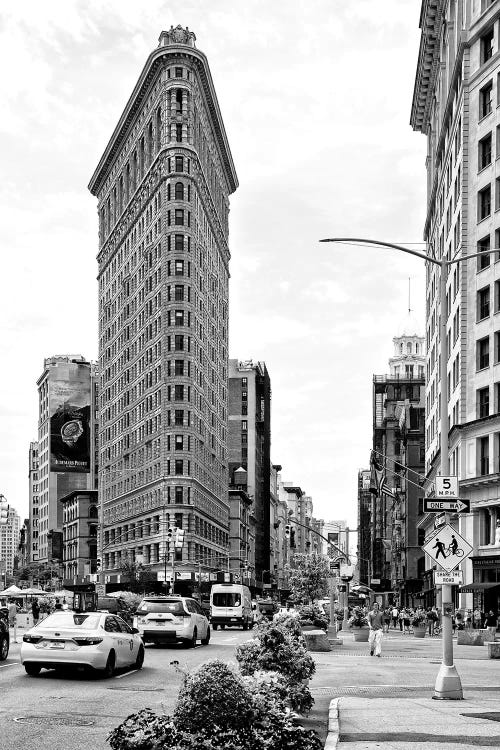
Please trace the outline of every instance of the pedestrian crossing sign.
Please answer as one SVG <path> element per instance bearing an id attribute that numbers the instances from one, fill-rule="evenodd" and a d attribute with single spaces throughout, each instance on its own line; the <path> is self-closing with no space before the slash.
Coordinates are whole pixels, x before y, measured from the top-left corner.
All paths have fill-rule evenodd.
<path id="1" fill-rule="evenodd" d="M 455 569 L 464 560 L 471 554 L 473 548 L 471 544 L 463 537 L 450 524 L 446 524 L 438 529 L 438 532 L 421 548 L 431 559 L 448 573 Z"/>

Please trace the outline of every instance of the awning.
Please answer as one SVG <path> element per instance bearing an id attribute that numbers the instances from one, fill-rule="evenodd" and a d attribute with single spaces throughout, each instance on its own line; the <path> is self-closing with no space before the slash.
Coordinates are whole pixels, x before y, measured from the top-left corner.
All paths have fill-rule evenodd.
<path id="1" fill-rule="evenodd" d="M 484 582 L 480 583 L 472 583 L 459 586 L 459 593 L 471 593 L 485 590 L 495 588 L 500 586 L 500 582 Z"/>

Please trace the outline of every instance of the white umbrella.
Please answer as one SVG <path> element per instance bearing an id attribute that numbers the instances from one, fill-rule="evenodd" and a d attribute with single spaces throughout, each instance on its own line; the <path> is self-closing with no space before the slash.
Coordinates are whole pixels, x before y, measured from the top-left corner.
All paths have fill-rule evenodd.
<path id="1" fill-rule="evenodd" d="M 0 591 L 0 596 L 13 596 L 18 595 L 23 593 L 22 589 L 21 589 L 14 585 L 11 585 L 11 586 L 1 592 Z"/>
<path id="2" fill-rule="evenodd" d="M 31 588 L 23 589 L 22 588 L 21 592 L 23 595 L 32 596 L 43 596 L 47 593 L 46 592 L 40 589 L 29 587 Z"/>

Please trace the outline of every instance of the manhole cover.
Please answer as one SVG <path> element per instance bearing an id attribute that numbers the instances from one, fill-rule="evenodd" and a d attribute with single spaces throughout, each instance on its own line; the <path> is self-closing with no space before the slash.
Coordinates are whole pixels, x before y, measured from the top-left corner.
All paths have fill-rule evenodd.
<path id="1" fill-rule="evenodd" d="M 138 692 L 164 692 L 163 688 L 154 687 L 128 686 L 115 686 L 107 688 L 110 690 L 131 691 Z"/>
<path id="2" fill-rule="evenodd" d="M 57 716 L 52 715 L 48 716 L 26 716 L 13 718 L 16 723 L 31 724 L 42 724 L 64 726 L 92 726 L 95 722 L 90 719 L 86 719 L 73 716 Z"/>

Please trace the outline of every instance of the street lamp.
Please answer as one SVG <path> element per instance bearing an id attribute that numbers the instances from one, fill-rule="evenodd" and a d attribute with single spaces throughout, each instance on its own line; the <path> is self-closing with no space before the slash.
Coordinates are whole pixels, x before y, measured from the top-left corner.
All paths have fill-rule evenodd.
<path id="1" fill-rule="evenodd" d="M 441 476 L 449 476 L 448 434 L 449 430 L 448 411 L 447 354 L 446 337 L 446 293 L 447 269 L 455 264 L 468 259 L 483 256 L 485 252 L 496 252 L 496 250 L 462 256 L 456 259 L 448 260 L 442 255 L 441 259 L 436 259 L 424 253 L 393 243 L 369 239 L 349 238 L 327 238 L 319 241 L 324 242 L 343 243 L 347 242 L 370 246 L 390 248 L 416 256 L 439 267 L 440 271 L 440 350 L 441 406 L 440 411 L 441 423 L 440 442 Z M 442 584 L 442 663 L 436 679 L 433 697 L 437 699 L 463 699 L 463 693 L 460 678 L 453 662 L 453 646 L 451 612 L 444 607 L 452 601 L 452 587 L 448 584 Z"/>

